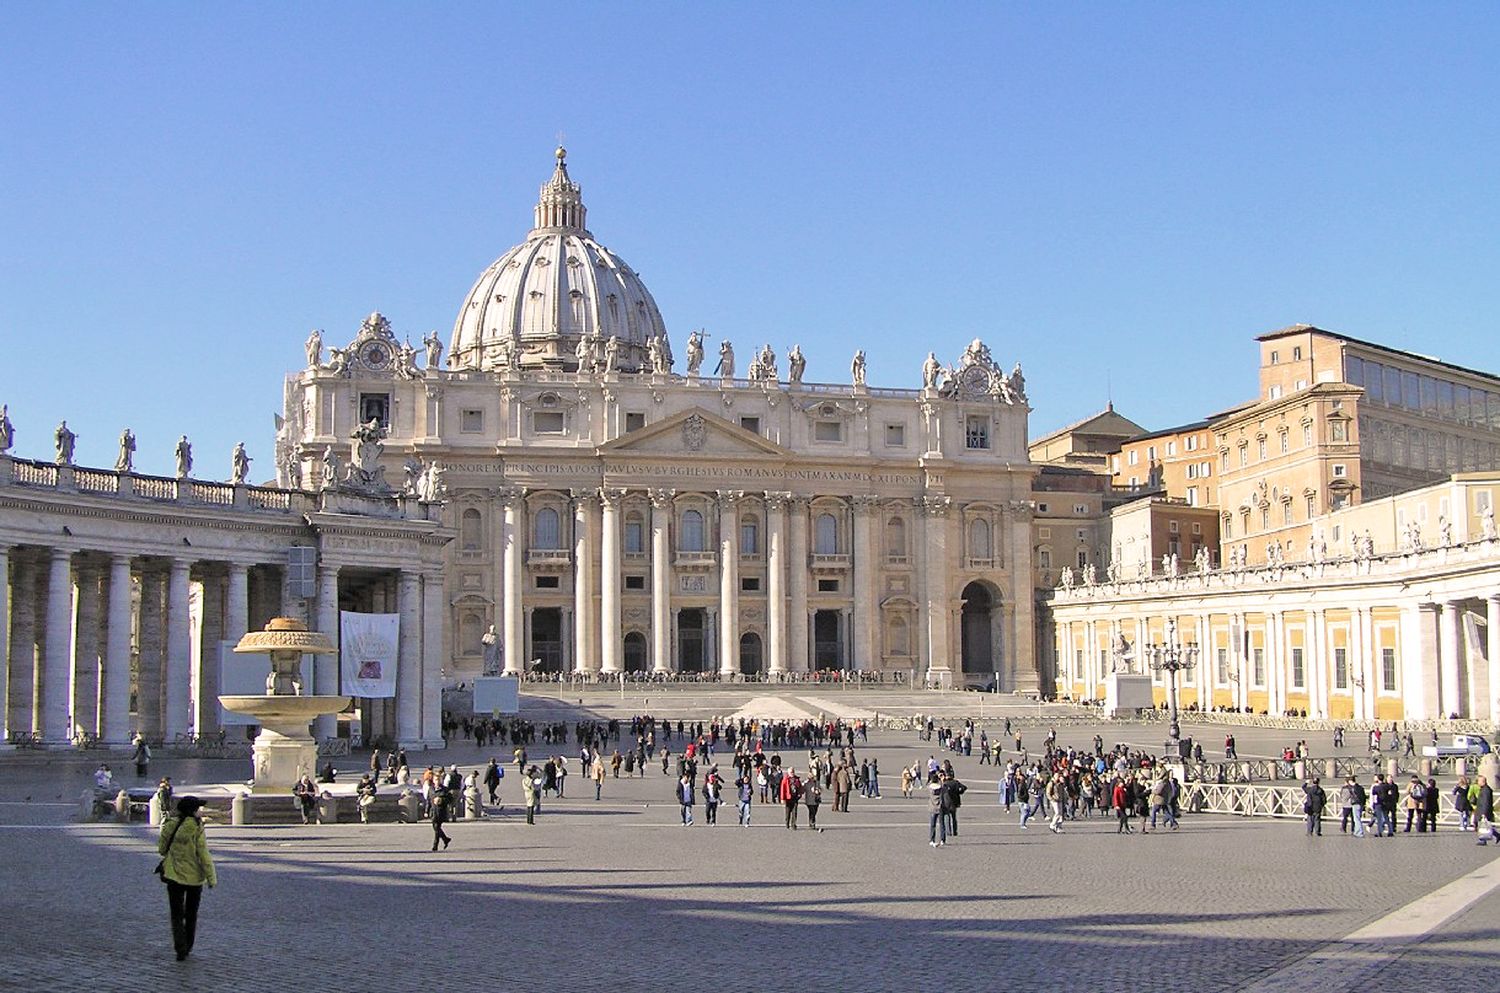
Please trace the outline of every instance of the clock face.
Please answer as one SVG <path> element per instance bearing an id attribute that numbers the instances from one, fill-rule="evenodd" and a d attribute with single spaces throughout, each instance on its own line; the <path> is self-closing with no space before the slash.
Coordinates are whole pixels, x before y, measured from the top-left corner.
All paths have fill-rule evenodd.
<path id="1" fill-rule="evenodd" d="M 383 368 L 390 361 L 390 355 L 385 346 L 377 343 L 372 343 L 365 346 L 360 353 L 361 360 L 367 365 L 373 368 Z"/>

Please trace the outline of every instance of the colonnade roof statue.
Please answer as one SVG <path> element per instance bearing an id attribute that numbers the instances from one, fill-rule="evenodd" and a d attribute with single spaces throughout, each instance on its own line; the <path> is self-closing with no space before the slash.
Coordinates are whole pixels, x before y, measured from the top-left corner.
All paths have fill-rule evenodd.
<path id="1" fill-rule="evenodd" d="M 617 255 L 596 241 L 587 228 L 580 186 L 568 175 L 565 149 L 559 147 L 553 176 L 542 185 L 532 229 L 523 242 L 508 250 L 482 272 L 462 304 L 453 329 L 448 362 L 451 368 L 494 370 L 515 362 L 524 367 L 571 367 L 581 341 L 604 343 L 617 338 L 617 367 L 630 371 L 650 366 L 649 342 L 665 339 L 666 329 L 655 301 L 636 272 Z"/>

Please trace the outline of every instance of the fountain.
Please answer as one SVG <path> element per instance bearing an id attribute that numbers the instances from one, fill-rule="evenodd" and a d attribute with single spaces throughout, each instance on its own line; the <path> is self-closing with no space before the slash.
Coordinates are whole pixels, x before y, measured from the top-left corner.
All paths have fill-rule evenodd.
<path id="1" fill-rule="evenodd" d="M 316 774 L 317 744 L 309 732 L 309 724 L 319 716 L 340 712 L 350 703 L 350 697 L 331 695 L 304 695 L 300 677 L 301 656 L 337 654 L 338 650 L 326 633 L 309 631 L 304 623 L 294 618 L 273 618 L 263 631 L 246 633 L 233 650 L 237 653 L 270 655 L 271 668 L 264 695 L 228 695 L 218 697 L 225 709 L 252 717 L 262 727 L 253 745 L 253 792 L 285 792 L 291 788 L 302 774 Z"/>

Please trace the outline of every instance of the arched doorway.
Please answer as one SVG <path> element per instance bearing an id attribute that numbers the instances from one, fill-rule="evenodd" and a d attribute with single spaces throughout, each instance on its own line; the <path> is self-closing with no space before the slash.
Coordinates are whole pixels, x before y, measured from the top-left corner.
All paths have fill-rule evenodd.
<path id="1" fill-rule="evenodd" d="M 762 651 L 761 640 L 758 634 L 752 633 L 746 633 L 740 638 L 739 653 L 739 672 L 744 675 L 758 675 L 762 670 Z"/>
<path id="2" fill-rule="evenodd" d="M 996 645 L 995 622 L 999 612 L 998 600 L 985 584 L 975 581 L 967 585 L 962 592 L 963 605 L 961 619 L 961 667 L 968 683 L 989 684 L 995 677 Z"/>
<path id="3" fill-rule="evenodd" d="M 645 672 L 647 668 L 647 643 L 644 635 L 639 632 L 631 632 L 624 636 L 623 649 L 623 661 L 624 671 L 632 673 Z"/>

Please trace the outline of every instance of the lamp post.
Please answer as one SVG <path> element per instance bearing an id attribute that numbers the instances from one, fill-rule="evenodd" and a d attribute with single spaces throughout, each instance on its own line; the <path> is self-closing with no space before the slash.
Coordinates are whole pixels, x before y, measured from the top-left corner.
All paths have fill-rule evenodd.
<path id="1" fill-rule="evenodd" d="M 1167 679 L 1170 713 L 1170 735 L 1174 742 L 1180 738 L 1180 733 L 1177 690 L 1177 672 L 1194 670 L 1198 662 L 1199 648 L 1195 643 L 1182 644 L 1177 635 L 1175 620 L 1168 620 L 1165 641 L 1150 645 L 1145 650 L 1147 662 L 1154 672 L 1165 674 Z"/>

